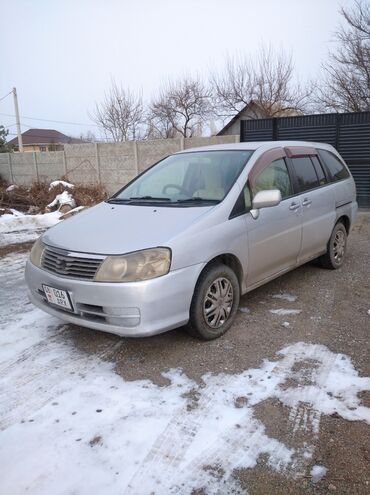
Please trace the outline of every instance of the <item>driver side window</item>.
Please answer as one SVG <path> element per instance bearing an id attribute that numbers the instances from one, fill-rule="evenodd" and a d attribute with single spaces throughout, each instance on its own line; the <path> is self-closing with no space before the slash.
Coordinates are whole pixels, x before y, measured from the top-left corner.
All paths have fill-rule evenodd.
<path id="1" fill-rule="evenodd" d="M 292 185 L 285 159 L 281 158 L 273 161 L 257 175 L 250 188 L 247 182 L 231 214 L 231 217 L 239 215 L 249 211 L 252 207 L 252 199 L 254 195 L 260 191 L 265 190 L 277 189 L 281 191 L 282 200 L 292 195 L 293 191 Z"/>
<path id="2" fill-rule="evenodd" d="M 292 186 L 289 174 L 285 160 L 281 158 L 274 161 L 260 172 L 260 173 L 255 179 L 252 185 L 252 193 L 247 183 L 245 186 L 243 192 L 243 196 L 245 211 L 249 211 L 252 207 L 252 197 L 258 192 L 264 190 L 279 189 L 283 200 L 293 194 Z"/>
<path id="3" fill-rule="evenodd" d="M 264 190 L 279 189 L 283 200 L 293 194 L 292 186 L 285 160 L 282 158 L 274 161 L 269 165 L 257 176 L 252 185 L 253 197 L 258 192 Z"/>

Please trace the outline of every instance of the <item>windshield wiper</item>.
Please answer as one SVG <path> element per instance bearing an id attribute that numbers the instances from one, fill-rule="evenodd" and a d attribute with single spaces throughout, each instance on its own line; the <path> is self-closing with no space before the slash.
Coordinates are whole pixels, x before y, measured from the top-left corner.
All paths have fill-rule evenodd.
<path id="1" fill-rule="evenodd" d="M 127 199 L 113 197 L 106 200 L 106 202 L 111 204 L 120 203 L 129 203 L 130 201 L 131 200 Z"/>
<path id="2" fill-rule="evenodd" d="M 126 198 L 122 198 L 116 197 L 110 198 L 105 202 L 112 204 L 127 203 L 129 204 L 136 201 L 161 201 L 168 202 L 172 200 L 170 198 L 162 197 L 155 197 L 147 195 L 147 196 L 134 197 Z"/>
<path id="3" fill-rule="evenodd" d="M 218 203 L 221 201 L 217 199 L 210 199 L 199 197 L 192 197 L 190 198 L 177 200 L 176 202 L 179 203 L 188 203 L 203 202 Z"/>
<path id="4" fill-rule="evenodd" d="M 166 197 L 155 197 L 148 195 L 145 196 L 131 197 L 130 196 L 129 200 L 143 200 L 164 201 L 171 201 L 171 199 Z"/>

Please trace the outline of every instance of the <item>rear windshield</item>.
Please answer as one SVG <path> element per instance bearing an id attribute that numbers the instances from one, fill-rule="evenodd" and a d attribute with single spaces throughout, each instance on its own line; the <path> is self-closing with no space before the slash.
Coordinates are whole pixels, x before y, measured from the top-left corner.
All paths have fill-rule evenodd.
<path id="1" fill-rule="evenodd" d="M 166 158 L 145 172 L 111 198 L 110 202 L 128 202 L 132 203 L 161 202 L 165 206 L 180 205 L 184 204 L 191 205 L 217 203 L 223 200 L 235 182 L 253 152 L 249 150 L 231 150 L 227 151 L 217 151 L 191 152 L 173 155 Z"/>

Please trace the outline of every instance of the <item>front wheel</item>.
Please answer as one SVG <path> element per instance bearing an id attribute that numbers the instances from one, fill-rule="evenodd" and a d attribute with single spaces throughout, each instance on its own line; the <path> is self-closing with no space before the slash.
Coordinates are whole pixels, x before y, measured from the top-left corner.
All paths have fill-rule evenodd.
<path id="1" fill-rule="evenodd" d="M 335 226 L 333 230 L 327 246 L 327 251 L 324 255 L 319 258 L 320 264 L 325 268 L 333 269 L 337 269 L 341 267 L 344 261 L 345 256 L 346 252 L 347 242 L 347 232 L 345 226 L 339 221 Z"/>
<path id="2" fill-rule="evenodd" d="M 233 270 L 225 265 L 218 263 L 205 268 L 198 281 L 194 292 L 190 309 L 190 317 L 188 327 L 188 332 L 195 337 L 205 340 L 212 340 L 221 336 L 231 327 L 239 304 L 240 294 L 240 290 L 238 280 Z"/>

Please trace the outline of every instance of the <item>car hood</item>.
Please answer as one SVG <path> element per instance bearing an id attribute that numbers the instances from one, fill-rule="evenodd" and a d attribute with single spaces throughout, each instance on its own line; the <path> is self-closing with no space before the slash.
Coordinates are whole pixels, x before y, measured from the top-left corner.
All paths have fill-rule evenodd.
<path id="1" fill-rule="evenodd" d="M 45 244 L 66 250 L 87 253 L 111 255 L 125 253 L 158 246 L 169 246 L 171 239 L 182 233 L 197 220 L 209 212 L 215 206 L 199 207 L 172 207 L 154 206 L 116 205 L 105 203 L 100 204 L 59 223 L 44 234 L 42 239 Z"/>

